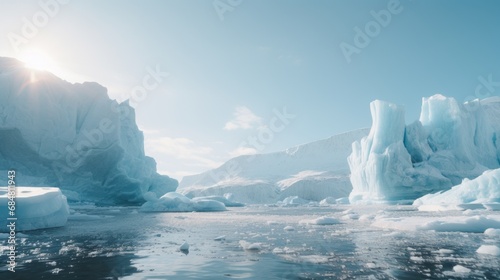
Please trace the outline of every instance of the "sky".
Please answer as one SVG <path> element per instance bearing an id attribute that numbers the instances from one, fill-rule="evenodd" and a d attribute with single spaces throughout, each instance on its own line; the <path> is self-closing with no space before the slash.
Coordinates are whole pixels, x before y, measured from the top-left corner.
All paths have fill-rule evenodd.
<path id="1" fill-rule="evenodd" d="M 97 81 L 107 88 L 110 98 L 122 101 L 127 99 L 136 110 L 136 120 L 145 137 L 146 154 L 156 159 L 159 172 L 180 180 L 186 175 L 199 173 L 218 166 L 230 158 L 241 154 L 273 152 L 371 125 L 369 102 L 379 99 L 402 105 L 406 108 L 406 123 L 418 120 L 422 98 L 439 93 L 454 97 L 461 102 L 500 94 L 500 31 L 500 1 L 415 1 L 377 0 L 373 1 L 293 0 L 169 0 L 150 1 L 114 0 L 101 1 L 91 0 L 46 0 L 28 1 L 0 0 L 0 56 L 39 61 L 40 66 L 71 82 Z"/>

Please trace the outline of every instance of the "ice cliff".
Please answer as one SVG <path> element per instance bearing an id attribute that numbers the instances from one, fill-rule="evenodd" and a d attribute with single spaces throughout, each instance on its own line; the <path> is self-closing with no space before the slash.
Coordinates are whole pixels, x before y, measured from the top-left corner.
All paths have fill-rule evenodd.
<path id="1" fill-rule="evenodd" d="M 143 135 L 135 123 L 135 110 L 125 102 L 120 104 L 108 97 L 106 88 L 96 83 L 71 84 L 49 73 L 26 69 L 20 61 L 8 58 L 0 58 L 0 173 L 7 174 L 7 170 L 14 169 L 17 174 L 18 185 L 59 187 L 71 199 L 88 200 L 105 204 L 136 204 L 144 202 L 143 193 L 154 192 L 158 197 L 177 188 L 177 181 L 156 172 L 156 161 L 152 158 L 145 156 Z M 6 185 L 6 176 L 0 176 L 0 184 Z"/>
<path id="2" fill-rule="evenodd" d="M 352 152 L 348 159 L 353 189 L 349 197 L 351 203 L 367 203 L 411 201 L 426 194 L 449 189 L 453 186 L 461 183 L 464 178 L 474 179 L 487 170 L 499 168 L 500 162 L 500 98 L 496 97 L 482 100 L 476 100 L 462 104 L 451 98 L 439 95 L 423 99 L 420 120 L 405 126 L 404 107 L 377 100 L 371 103 L 372 125 L 369 135 L 361 140 L 353 143 Z"/>

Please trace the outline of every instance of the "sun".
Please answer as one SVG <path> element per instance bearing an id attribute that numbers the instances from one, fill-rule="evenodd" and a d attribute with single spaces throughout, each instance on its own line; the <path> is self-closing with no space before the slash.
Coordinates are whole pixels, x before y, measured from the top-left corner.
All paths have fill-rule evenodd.
<path id="1" fill-rule="evenodd" d="M 45 53 L 39 50 L 29 50 L 24 52 L 23 52 L 19 58 L 25 65 L 25 67 L 35 70 L 52 72 L 56 67 L 55 62 Z"/>

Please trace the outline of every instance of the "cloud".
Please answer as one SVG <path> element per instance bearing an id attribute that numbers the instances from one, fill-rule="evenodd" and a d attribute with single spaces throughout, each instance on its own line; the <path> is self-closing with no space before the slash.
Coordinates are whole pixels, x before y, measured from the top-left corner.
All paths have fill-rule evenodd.
<path id="1" fill-rule="evenodd" d="M 222 163 L 210 159 L 213 155 L 213 148 L 198 145 L 192 140 L 185 138 L 158 137 L 145 140 L 145 146 L 148 149 L 147 154 L 160 154 L 165 155 L 188 164 L 190 166 L 208 168 L 215 168 L 221 165 Z"/>
<path id="2" fill-rule="evenodd" d="M 229 153 L 229 154 L 231 157 L 235 157 L 243 155 L 252 155 L 257 153 L 257 150 L 253 148 L 249 147 L 238 147 Z"/>
<path id="3" fill-rule="evenodd" d="M 244 106 L 240 106 L 235 108 L 235 112 L 233 114 L 233 119 L 227 122 L 224 127 L 225 130 L 248 129 L 250 129 L 261 126 L 262 119 L 256 115 L 248 108 Z"/>

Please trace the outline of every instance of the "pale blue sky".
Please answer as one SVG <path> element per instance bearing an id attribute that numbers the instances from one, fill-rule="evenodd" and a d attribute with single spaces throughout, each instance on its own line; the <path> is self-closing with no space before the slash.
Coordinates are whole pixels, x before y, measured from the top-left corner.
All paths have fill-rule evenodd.
<path id="1" fill-rule="evenodd" d="M 421 97 L 441 93 L 464 101 L 467 96 L 474 96 L 481 76 L 500 82 L 500 31 L 500 1 L 401 1 L 399 6 L 390 0 L 370 1 L 343 1 L 243 0 L 220 18 L 212 3 L 235 3 L 229 0 L 127 1 L 71 1 L 61 4 L 49 21 L 15 50 L 10 41 L 13 33 L 22 36 L 23 18 L 30 19 L 43 10 L 38 1 L 0 1 L 0 56 L 22 57 L 26 50 L 37 49 L 49 56 L 57 66 L 57 74 L 71 81 L 95 80 L 107 87 L 112 98 L 124 99 L 135 86 L 141 85 L 149 66 L 170 74 L 136 106 L 138 126 L 145 131 L 147 153 L 156 158 L 161 172 L 179 179 L 185 174 L 197 173 L 216 166 L 234 155 L 240 143 L 258 134 L 258 128 L 268 125 L 273 116 L 273 110 L 285 108 L 296 117 L 264 147 L 263 152 L 275 151 L 370 125 L 369 101 L 380 99 L 406 105 L 408 122 L 418 119 Z M 355 26 L 363 29 L 375 19 L 370 11 L 388 10 L 388 6 L 396 5 L 400 12 L 391 14 L 390 23 L 378 30 L 367 46 L 352 55 L 349 64 L 340 47 L 342 41 L 355 46 Z M 498 95 L 500 87 L 495 86 L 489 91 L 481 91 L 482 95 Z M 230 123 L 238 111 L 241 120 Z"/>

